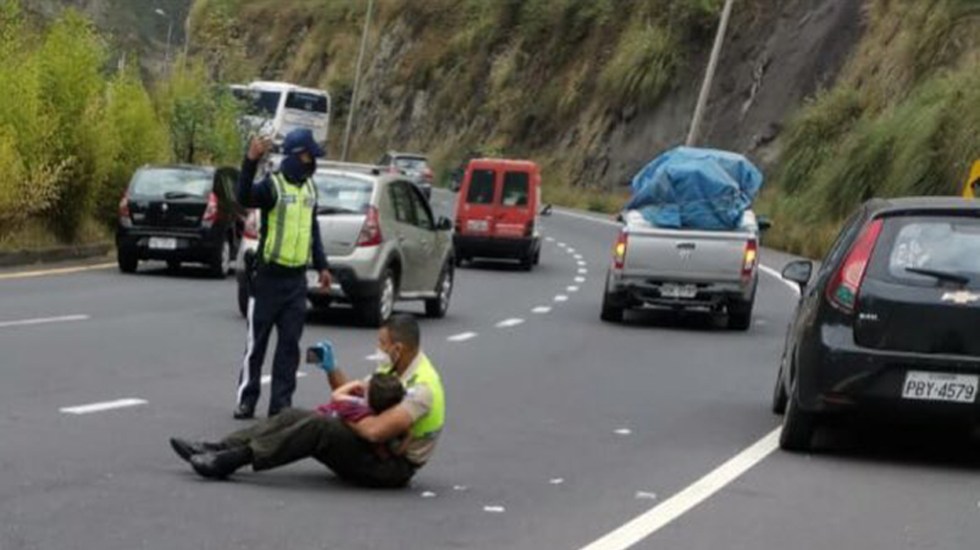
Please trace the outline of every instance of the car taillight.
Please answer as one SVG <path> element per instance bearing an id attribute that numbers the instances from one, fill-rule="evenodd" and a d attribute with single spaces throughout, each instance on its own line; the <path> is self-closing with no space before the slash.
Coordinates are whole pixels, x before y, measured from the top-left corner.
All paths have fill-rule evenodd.
<path id="1" fill-rule="evenodd" d="M 882 229 L 883 223 L 880 219 L 872 222 L 866 226 L 848 253 L 846 258 L 827 286 L 826 296 L 830 304 L 844 312 L 850 314 L 854 312 L 862 283 L 871 257 Z"/>
<path id="2" fill-rule="evenodd" d="M 526 223 L 525 226 L 524 236 L 529 237 L 533 236 L 535 227 L 535 222 L 532 220 Z"/>
<path id="3" fill-rule="evenodd" d="M 202 225 L 206 228 L 211 228 L 216 220 L 217 222 L 218 214 L 218 199 L 216 194 L 213 192 L 208 195 L 208 202 L 202 218 Z"/>
<path id="4" fill-rule="evenodd" d="M 251 210 L 246 218 L 243 233 L 244 238 L 253 240 L 257 240 L 259 237 L 259 215 L 257 210 Z"/>
<path id="5" fill-rule="evenodd" d="M 628 245 L 628 233 L 624 230 L 620 232 L 613 250 L 613 261 L 615 269 L 623 269 L 625 265 L 625 261 Z"/>
<path id="6" fill-rule="evenodd" d="M 118 207 L 118 216 L 120 224 L 124 227 L 131 227 L 132 223 L 131 214 L 129 206 L 129 202 L 128 191 L 122 197 Z"/>
<path id="7" fill-rule="evenodd" d="M 378 209 L 372 205 L 368 210 L 366 218 L 357 242 L 357 247 L 366 247 L 379 246 L 382 242 L 382 236 Z"/>
<path id="8" fill-rule="evenodd" d="M 751 279 L 758 262 L 758 246 L 757 241 L 751 240 L 746 243 L 744 253 L 742 271 L 742 277 L 743 281 L 747 281 Z"/>

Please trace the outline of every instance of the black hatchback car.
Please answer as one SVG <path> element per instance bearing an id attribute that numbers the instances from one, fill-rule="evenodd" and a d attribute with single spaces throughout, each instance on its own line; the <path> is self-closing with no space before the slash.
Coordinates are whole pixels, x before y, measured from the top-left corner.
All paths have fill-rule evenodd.
<path id="1" fill-rule="evenodd" d="M 234 187 L 238 174 L 235 169 L 192 166 L 145 166 L 136 172 L 120 203 L 116 236 L 119 269 L 126 273 L 136 272 L 139 260 L 164 260 L 172 270 L 185 262 L 206 264 L 212 276 L 223 277 L 228 273 L 239 243 L 245 212 L 234 199 Z"/>
<path id="2" fill-rule="evenodd" d="M 785 267 L 782 277 L 801 285 L 802 297 L 788 335 L 773 397 L 773 411 L 785 414 L 780 443 L 785 450 L 808 451 L 817 425 L 830 416 L 849 412 L 898 420 L 941 422 L 946 425 L 974 426 L 980 415 L 980 229 L 980 201 L 949 198 L 908 198 L 869 201 L 849 220 L 814 277 L 812 262 L 794 262 Z"/>

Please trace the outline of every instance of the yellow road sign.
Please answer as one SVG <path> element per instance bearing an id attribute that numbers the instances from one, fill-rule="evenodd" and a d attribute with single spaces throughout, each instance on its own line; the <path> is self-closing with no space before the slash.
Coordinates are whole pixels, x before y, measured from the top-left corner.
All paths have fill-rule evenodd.
<path id="1" fill-rule="evenodd" d="M 963 190 L 963 196 L 966 198 L 980 198 L 980 159 L 974 162 L 968 178 Z"/>

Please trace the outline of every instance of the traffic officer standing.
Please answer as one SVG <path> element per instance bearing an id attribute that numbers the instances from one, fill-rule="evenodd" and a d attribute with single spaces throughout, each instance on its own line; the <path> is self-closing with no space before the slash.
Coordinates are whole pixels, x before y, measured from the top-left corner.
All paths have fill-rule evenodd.
<path id="1" fill-rule="evenodd" d="M 267 470 L 310 457 L 323 463 L 344 479 L 373 487 L 400 487 L 406 485 L 417 471 L 431 458 L 444 424 L 445 400 L 440 376 L 428 357 L 421 350 L 421 336 L 417 320 L 410 315 L 400 314 L 391 317 L 378 332 L 379 372 L 398 376 L 406 388 L 406 394 L 401 403 L 381 413 L 351 422 L 305 410 L 289 409 L 274 418 L 258 422 L 254 426 L 229 435 L 219 442 L 195 442 L 177 438 L 171 439 L 171 446 L 180 457 L 189 462 L 197 473 L 204 477 L 222 479 L 250 463 L 255 471 Z M 349 380 L 341 370 L 335 367 L 331 359 L 321 365 L 337 398 L 355 394 L 364 395 L 367 380 Z M 399 450 L 391 453 L 378 453 L 377 444 L 389 444 Z"/>
<path id="2" fill-rule="evenodd" d="M 272 328 L 276 326 L 278 338 L 272 369 L 272 386 L 268 412 L 271 417 L 291 405 L 300 358 L 299 342 L 302 334 L 306 313 L 307 289 L 306 270 L 311 260 L 318 273 L 321 287 L 329 288 L 331 280 L 316 218 L 316 190 L 311 178 L 316 168 L 316 158 L 325 155 L 309 129 L 298 129 L 290 132 L 283 141 L 284 157 L 279 170 L 254 184 L 258 164 L 271 147 L 270 141 L 262 138 L 253 139 L 243 163 L 237 189 L 238 201 L 245 207 L 261 209 L 261 233 L 257 256 L 258 262 L 247 313 L 248 327 L 247 346 L 240 374 L 235 419 L 252 419 L 260 393 L 261 370 Z"/>

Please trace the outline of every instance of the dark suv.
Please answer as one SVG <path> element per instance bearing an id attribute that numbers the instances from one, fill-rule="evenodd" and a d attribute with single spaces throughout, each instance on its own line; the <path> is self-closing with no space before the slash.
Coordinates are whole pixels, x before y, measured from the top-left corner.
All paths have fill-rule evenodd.
<path id="1" fill-rule="evenodd" d="M 868 202 L 849 220 L 814 278 L 811 262 L 793 262 L 786 267 L 782 276 L 801 285 L 802 297 L 788 335 L 773 397 L 773 412 L 785 413 L 780 443 L 785 450 L 808 450 L 816 426 L 828 416 L 851 412 L 862 416 L 881 415 L 887 419 L 916 421 L 941 419 L 943 424 L 975 425 L 980 414 L 977 397 L 980 382 L 980 202 L 948 198 L 909 198 Z"/>
<path id="2" fill-rule="evenodd" d="M 136 272 L 139 260 L 164 260 L 171 269 L 177 269 L 182 262 L 204 263 L 214 277 L 224 277 L 229 271 L 240 240 L 244 212 L 235 201 L 233 192 L 238 173 L 235 169 L 192 166 L 146 166 L 137 171 L 120 203 L 116 239 L 119 269 L 126 273 Z"/>

